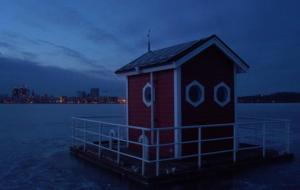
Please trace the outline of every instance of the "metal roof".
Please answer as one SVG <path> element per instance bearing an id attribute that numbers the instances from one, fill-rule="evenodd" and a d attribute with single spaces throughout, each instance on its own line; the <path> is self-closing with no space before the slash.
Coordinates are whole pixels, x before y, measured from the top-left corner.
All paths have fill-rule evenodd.
<path id="1" fill-rule="evenodd" d="M 140 69 L 159 66 L 170 64 L 174 61 L 175 61 L 192 51 L 217 35 L 213 35 L 199 40 L 197 40 L 179 44 L 169 47 L 152 51 L 147 52 L 142 55 L 136 59 L 117 70 L 115 73 L 118 74 L 134 71 L 136 68 Z"/>

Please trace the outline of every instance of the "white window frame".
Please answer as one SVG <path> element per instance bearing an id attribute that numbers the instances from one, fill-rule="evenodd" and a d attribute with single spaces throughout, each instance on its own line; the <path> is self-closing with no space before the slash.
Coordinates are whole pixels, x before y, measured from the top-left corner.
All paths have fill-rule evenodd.
<path id="1" fill-rule="evenodd" d="M 152 98 L 153 100 L 152 93 L 152 85 L 149 83 L 147 83 L 143 88 L 142 96 L 143 98 L 143 103 L 148 107 L 150 107 L 152 104 Z M 151 100 L 148 102 L 145 97 L 145 93 L 146 89 L 147 88 L 150 87 L 151 93 Z"/>
<path id="2" fill-rule="evenodd" d="M 204 102 L 205 98 L 205 89 L 203 85 L 197 81 L 195 80 L 194 80 L 188 84 L 185 89 L 185 100 L 189 103 L 194 107 L 198 107 L 200 104 Z M 202 95 L 199 100 L 195 101 L 191 100 L 189 94 L 189 92 L 192 86 L 196 86 L 199 87 L 202 92 L 201 95 L 202 93 Z"/>
<path id="3" fill-rule="evenodd" d="M 214 100 L 219 106 L 223 107 L 227 105 L 231 100 L 231 90 L 229 86 L 224 82 L 220 82 L 219 84 L 214 87 Z M 217 96 L 217 92 L 220 87 L 225 87 L 227 91 L 228 94 L 224 102 L 219 101 L 218 97 Z"/>

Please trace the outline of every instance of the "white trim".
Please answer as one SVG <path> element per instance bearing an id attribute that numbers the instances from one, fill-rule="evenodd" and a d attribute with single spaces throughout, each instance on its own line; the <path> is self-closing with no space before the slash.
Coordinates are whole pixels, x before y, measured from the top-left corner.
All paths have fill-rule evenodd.
<path id="1" fill-rule="evenodd" d="M 194 50 L 183 57 L 176 61 L 176 67 L 180 66 L 197 55 L 209 47 L 214 44 L 214 41 L 210 40 L 208 41 Z"/>
<path id="2" fill-rule="evenodd" d="M 229 86 L 224 82 L 220 82 L 219 84 L 214 87 L 214 101 L 219 105 L 222 107 L 223 107 L 228 104 L 231 100 L 231 90 Z M 226 89 L 228 93 L 226 99 L 225 98 L 224 102 L 222 102 L 218 99 L 217 94 L 217 92 L 220 87 L 225 87 L 225 89 Z"/>
<path id="3" fill-rule="evenodd" d="M 237 89 L 237 78 L 236 69 L 234 66 L 233 70 L 234 74 L 234 118 L 235 116 L 234 120 L 235 118 L 234 123 L 238 122 L 236 121 L 237 117 L 237 106 L 238 102 Z"/>
<path id="4" fill-rule="evenodd" d="M 237 121 L 237 99 L 238 101 L 237 96 L 237 79 L 236 81 L 237 76 L 236 71 L 236 67 L 233 67 L 234 83 L 234 92 L 233 97 L 234 95 L 234 117 L 233 134 L 233 145 L 234 154 L 233 156 L 235 161 L 236 159 L 236 151 L 238 148 L 237 140 L 239 139 L 237 139 L 238 129 L 238 125 L 236 125 Z"/>
<path id="5" fill-rule="evenodd" d="M 152 98 L 153 100 L 152 93 L 152 87 L 150 83 L 148 81 L 144 87 L 143 86 L 142 94 L 143 104 L 144 102 L 145 106 L 150 107 L 152 104 Z M 145 98 L 145 94 L 146 88 L 147 88 L 150 87 L 151 89 L 151 100 L 148 102 Z"/>
<path id="6" fill-rule="evenodd" d="M 128 76 L 126 76 L 126 82 L 125 89 L 126 93 L 125 98 L 126 98 L 125 111 L 126 116 L 125 120 L 126 120 L 125 122 L 128 126 L 129 122 L 129 118 L 128 107 L 129 103 L 128 105 L 129 102 L 128 97 L 128 84 L 129 80 L 128 82 Z"/>
<path id="7" fill-rule="evenodd" d="M 130 76 L 135 75 L 146 73 L 148 73 L 160 71 L 172 69 L 175 69 L 175 65 L 174 62 L 166 65 L 154 67 L 147 68 L 143 69 L 140 69 L 136 70 L 135 68 L 135 71 L 131 71 L 119 74 L 118 75 Z"/>
<path id="8" fill-rule="evenodd" d="M 185 100 L 189 103 L 194 107 L 198 107 L 200 104 L 204 102 L 205 98 L 205 90 L 204 86 L 197 81 L 195 80 L 194 80 L 188 84 L 185 88 Z M 201 91 L 201 96 L 199 100 L 195 101 L 191 100 L 189 90 L 190 92 L 191 87 L 193 87 L 194 86 L 198 86 Z"/>
<path id="9" fill-rule="evenodd" d="M 155 91 L 154 84 L 153 80 L 154 82 L 154 77 L 152 71 L 150 74 L 151 93 L 151 130 L 152 128 L 151 133 L 151 143 L 154 143 L 154 135 L 153 131 L 155 127 L 155 114 L 154 110 L 155 111 L 154 107 L 155 103 L 154 104 L 155 100 Z"/>
<path id="10" fill-rule="evenodd" d="M 126 89 L 126 99 L 125 110 L 126 114 L 125 112 L 126 116 L 125 121 L 126 125 L 129 125 L 129 110 L 128 108 L 129 102 L 128 98 L 129 100 L 128 95 L 128 88 L 129 84 L 128 86 L 129 79 L 128 81 L 128 76 L 126 76 L 126 84 L 125 89 L 126 87 L 125 91 Z M 127 127 L 126 132 L 126 137 L 128 141 L 129 139 L 129 130 Z M 126 145 L 128 146 L 129 144 L 127 141 Z"/>
<path id="11" fill-rule="evenodd" d="M 183 64 L 206 49 L 212 45 L 216 45 L 219 49 L 223 51 L 223 53 L 227 55 L 230 59 L 240 67 L 242 71 L 246 72 L 248 69 L 248 67 L 232 52 L 233 51 L 229 49 L 216 37 L 213 38 L 197 48 L 185 56 L 176 61 L 176 67 L 177 67 Z"/>
<path id="12" fill-rule="evenodd" d="M 241 72 L 245 72 L 249 69 L 239 57 L 230 49 L 217 37 L 215 36 L 194 50 L 178 60 L 176 62 L 170 63 L 166 65 L 161 66 L 142 69 L 139 68 L 134 71 L 125 72 L 118 75 L 124 75 L 126 76 L 131 75 L 135 75 L 143 73 L 154 72 L 164 70 L 173 69 L 177 68 L 186 62 L 206 49 L 212 45 L 215 45 L 236 64 L 239 68 L 239 70 L 235 70 Z"/>
<path id="13" fill-rule="evenodd" d="M 175 158 L 180 158 L 181 156 L 181 143 L 180 145 L 182 138 L 181 134 L 181 130 L 182 129 L 178 128 L 182 126 L 181 119 L 181 67 L 177 67 L 173 72 L 174 72 L 174 95 L 174 125 L 176 129 L 175 128 L 174 134 L 175 152 Z"/>

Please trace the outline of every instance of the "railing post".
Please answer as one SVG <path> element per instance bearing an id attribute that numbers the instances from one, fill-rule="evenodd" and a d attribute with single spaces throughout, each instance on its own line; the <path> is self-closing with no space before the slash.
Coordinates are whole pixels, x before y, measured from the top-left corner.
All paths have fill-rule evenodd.
<path id="1" fill-rule="evenodd" d="M 117 134 L 118 132 L 117 137 L 118 137 L 117 142 L 117 162 L 119 165 L 120 159 L 120 126 L 118 126 Z"/>
<path id="2" fill-rule="evenodd" d="M 290 153 L 290 122 L 288 121 L 287 120 L 285 124 L 286 126 L 286 134 L 287 132 L 286 137 L 286 142 L 287 140 L 286 145 L 286 152 L 289 153 Z"/>
<path id="3" fill-rule="evenodd" d="M 99 133 L 98 138 L 98 142 L 99 140 L 98 145 L 98 156 L 100 159 L 101 155 L 101 141 L 102 133 L 101 135 L 102 129 L 101 130 L 102 126 L 102 125 L 103 124 L 99 123 L 98 128 L 98 135 Z"/>
<path id="4" fill-rule="evenodd" d="M 110 129 L 109 134 L 109 149 L 113 150 L 111 149 L 113 149 L 113 145 L 115 138 L 115 130 L 114 129 Z"/>
<path id="5" fill-rule="evenodd" d="M 144 177 L 145 169 L 145 165 L 144 161 L 145 157 L 145 146 L 144 148 L 145 138 L 144 140 L 145 136 L 145 132 L 143 128 L 142 131 L 142 138 L 143 136 L 142 140 L 141 144 L 142 142 L 142 174 Z"/>
<path id="6" fill-rule="evenodd" d="M 263 154 L 263 158 L 265 158 L 266 154 L 266 138 L 265 135 L 266 137 L 266 133 L 265 129 L 266 131 L 265 127 L 266 129 L 266 125 L 267 124 L 263 123 L 262 128 L 262 144 Z"/>
<path id="7" fill-rule="evenodd" d="M 237 139 L 238 130 L 237 132 L 238 128 L 237 130 L 238 125 L 236 124 L 234 124 L 233 127 L 233 162 L 236 162 L 237 149 L 238 147 L 237 148 L 238 144 L 237 140 L 238 138 Z"/>
<path id="8" fill-rule="evenodd" d="M 86 121 L 84 121 L 84 153 L 86 150 Z"/>
<path id="9" fill-rule="evenodd" d="M 75 121 L 73 117 L 72 119 L 72 147 L 74 147 L 75 143 L 74 143 L 75 129 L 75 123 L 76 119 Z"/>
<path id="10" fill-rule="evenodd" d="M 160 147 L 160 142 L 159 142 L 160 140 L 159 135 L 160 131 L 158 128 L 156 131 L 156 176 L 159 176 L 160 165 L 159 161 L 160 163 L 160 158 L 159 151 L 160 153 L 160 149 L 159 145 Z"/>
<path id="11" fill-rule="evenodd" d="M 202 138 L 201 133 L 202 135 L 202 130 L 201 125 L 198 129 L 198 168 L 201 168 L 202 162 Z"/>

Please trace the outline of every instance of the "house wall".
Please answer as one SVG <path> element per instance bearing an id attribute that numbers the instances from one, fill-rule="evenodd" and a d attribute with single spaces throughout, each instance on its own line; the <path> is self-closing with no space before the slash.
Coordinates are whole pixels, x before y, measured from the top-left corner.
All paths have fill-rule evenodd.
<path id="1" fill-rule="evenodd" d="M 147 74 L 143 74 L 131 76 L 128 76 L 128 124 L 131 125 L 149 128 L 151 127 L 151 112 L 150 108 L 146 107 L 144 103 L 143 104 L 143 99 L 142 95 L 143 88 L 147 83 L 148 81 L 150 84 L 150 75 L 148 72 Z"/>
<path id="2" fill-rule="evenodd" d="M 233 123 L 235 118 L 234 107 L 235 102 L 234 85 L 234 63 L 224 55 L 222 51 L 215 46 L 211 46 L 201 53 L 182 65 L 181 72 L 181 89 L 182 123 L 183 126 L 206 124 L 229 123 Z M 197 107 L 194 107 L 186 101 L 185 93 L 186 87 L 192 80 L 196 80 L 204 86 L 205 90 L 205 101 Z M 231 89 L 231 99 L 230 103 L 223 107 L 219 106 L 214 100 L 214 87 L 221 82 L 225 82 Z M 209 138 L 213 138 L 229 136 L 233 136 L 233 126 L 229 126 L 227 127 L 223 127 L 211 129 L 204 129 L 202 132 L 202 139 Z M 206 152 L 227 149 L 231 149 L 233 144 L 231 139 L 217 142 L 203 143 L 202 151 Z M 182 128 L 182 141 L 193 140 L 198 138 L 198 132 L 193 129 L 186 129 Z M 197 144 L 188 144 L 182 147 L 182 152 L 185 154 L 197 151 Z"/>
<path id="3" fill-rule="evenodd" d="M 154 127 L 169 127 L 174 126 L 174 101 L 173 70 L 166 70 L 162 71 L 153 73 L 153 78 L 155 98 L 154 109 Z M 148 128 L 151 128 L 151 107 L 146 106 L 143 101 L 143 87 L 149 82 L 150 84 L 150 73 L 137 75 L 128 76 L 128 124 L 130 125 Z M 164 131 L 160 133 L 160 142 L 163 143 L 173 142 L 174 135 L 172 131 Z M 131 129 L 129 131 L 129 139 L 133 141 L 138 141 L 138 139 L 141 134 L 141 130 Z M 173 146 L 161 148 L 160 154 L 164 156 L 171 154 L 174 150 Z M 148 132 L 146 134 L 148 138 L 149 142 L 155 142 L 155 135 Z M 130 144 L 130 147 L 139 151 L 141 150 L 141 146 L 132 144 Z M 150 150 L 151 154 L 155 152 L 154 148 L 153 150 Z"/>
<path id="4" fill-rule="evenodd" d="M 173 127 L 174 125 L 174 81 L 173 83 L 174 77 L 173 70 L 167 70 L 165 71 L 155 72 L 153 76 L 154 76 L 155 91 L 156 98 L 155 99 L 155 127 L 159 128 L 166 127 Z M 172 130 L 168 130 L 166 131 L 160 131 L 160 143 L 170 143 L 174 141 L 174 131 Z M 160 155 L 165 157 L 172 156 L 173 156 L 174 152 L 174 146 L 164 146 L 166 147 L 162 147 L 160 151 Z"/>
<path id="5" fill-rule="evenodd" d="M 143 91 L 143 87 L 149 82 L 150 82 L 150 75 L 148 72 L 147 74 L 143 74 L 131 76 L 128 76 L 127 84 L 128 90 L 128 125 L 149 128 L 151 127 L 151 109 L 145 106 L 142 95 Z M 142 131 L 137 129 L 129 129 L 128 132 L 128 137 L 130 141 L 133 141 L 138 142 L 139 138 L 142 133 Z M 142 148 L 141 146 L 136 144 L 130 143 L 129 146 L 130 148 L 135 149 L 141 152 Z M 149 133 L 145 134 L 148 138 L 150 140 Z"/>

